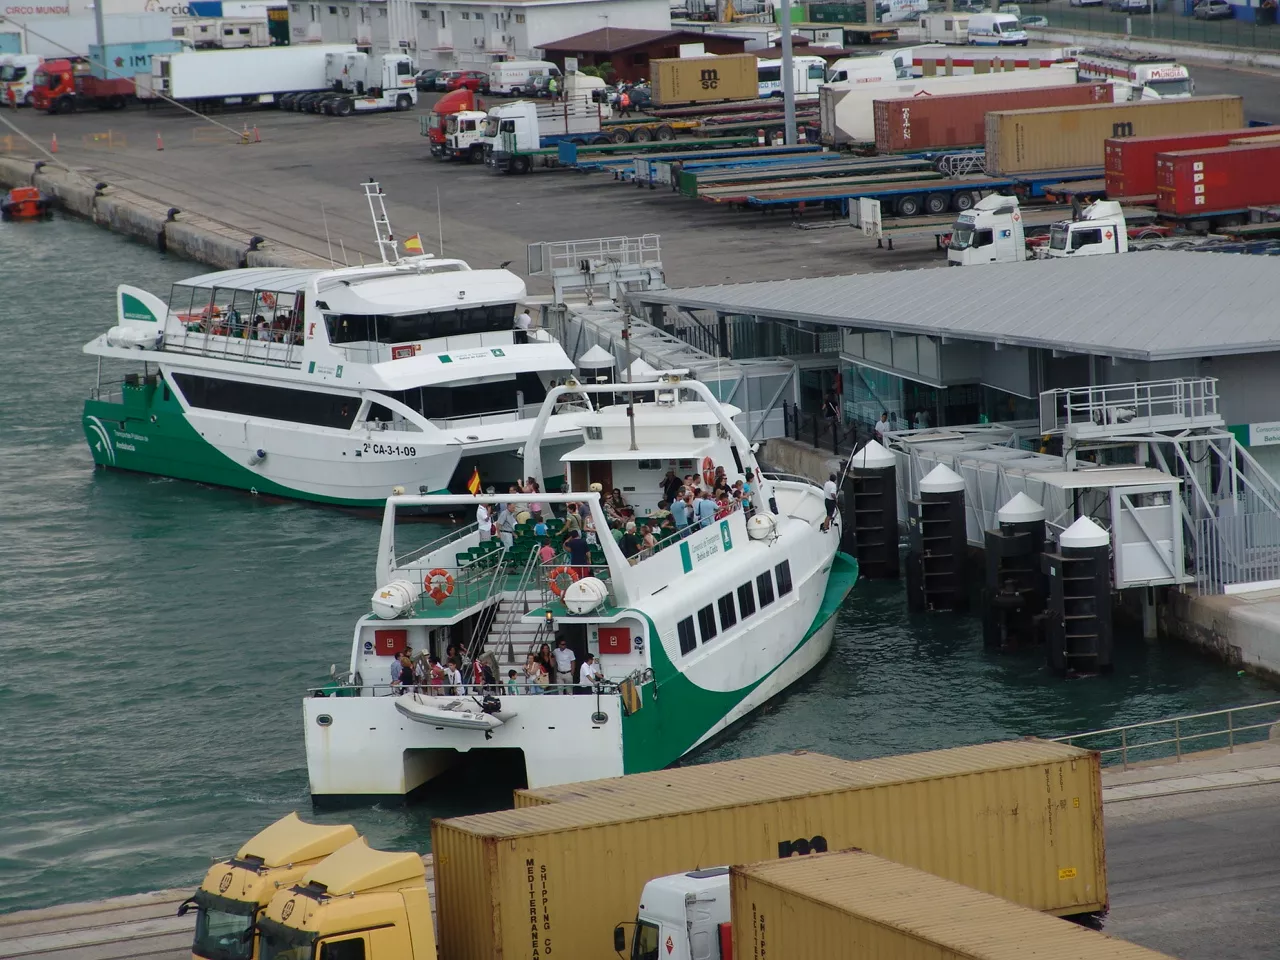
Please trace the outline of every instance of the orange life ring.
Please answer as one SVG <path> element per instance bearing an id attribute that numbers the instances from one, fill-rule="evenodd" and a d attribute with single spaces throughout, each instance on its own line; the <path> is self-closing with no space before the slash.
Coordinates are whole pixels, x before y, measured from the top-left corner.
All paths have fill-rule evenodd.
<path id="1" fill-rule="evenodd" d="M 715 466 L 713 460 L 709 457 L 704 457 L 702 464 L 702 476 L 706 486 L 713 487 L 715 480 Z"/>
<path id="2" fill-rule="evenodd" d="M 552 570 L 548 575 L 548 583 L 551 590 L 557 597 L 563 597 L 564 593 L 568 586 L 580 578 L 575 568 L 568 566 L 561 566 Z M 561 586 L 559 582 L 559 577 L 566 574 L 569 578 L 569 583 Z"/>
<path id="3" fill-rule="evenodd" d="M 453 592 L 455 585 L 454 577 L 442 568 L 437 568 L 430 571 L 424 581 L 424 587 L 437 605 L 441 605 Z"/>
<path id="4" fill-rule="evenodd" d="M 262 292 L 260 299 L 262 304 L 269 309 L 273 309 L 276 305 L 276 299 L 275 295 L 269 292 Z"/>

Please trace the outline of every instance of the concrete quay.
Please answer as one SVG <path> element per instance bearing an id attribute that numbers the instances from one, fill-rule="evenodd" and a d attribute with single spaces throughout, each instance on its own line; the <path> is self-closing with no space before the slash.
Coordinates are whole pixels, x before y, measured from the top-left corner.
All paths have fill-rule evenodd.
<path id="1" fill-rule="evenodd" d="M 1103 771 L 1103 791 L 1111 911 L 1103 928 L 1108 934 L 1133 941 L 1184 960 L 1247 960 L 1274 955 L 1274 917 L 1280 914 L 1280 743 L 1273 742 L 1185 756 L 1180 762 L 1162 761 Z M 195 916 L 176 917 L 177 906 L 193 891 L 193 887 L 0 915 L 0 960 L 126 960 L 187 960 Z M 424 858 L 432 883 L 431 855 Z"/>

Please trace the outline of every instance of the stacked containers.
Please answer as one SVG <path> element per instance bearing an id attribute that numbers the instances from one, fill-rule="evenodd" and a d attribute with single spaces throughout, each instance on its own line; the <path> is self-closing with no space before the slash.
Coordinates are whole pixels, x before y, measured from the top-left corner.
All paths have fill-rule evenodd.
<path id="1" fill-rule="evenodd" d="M 713 777 L 699 766 L 579 785 L 584 798 L 432 823 L 441 955 L 460 960 L 539 955 L 588 956 L 609 948 L 614 925 L 634 915 L 644 884 L 655 877 L 703 867 L 857 847 L 1050 913 L 1069 915 L 1105 910 L 1107 900 L 1098 754 L 1048 741 L 1024 740 L 850 763 L 811 753 L 760 758 L 748 776 Z"/>
<path id="2" fill-rule="evenodd" d="M 1280 203 L 1280 184 L 1270 175 L 1280 158 L 1280 143 L 1263 143 L 1163 153 L 1156 157 L 1157 208 L 1160 213 L 1183 217 L 1246 211 L 1249 206 Z"/>
<path id="3" fill-rule="evenodd" d="M 1275 127 L 1258 127 L 1210 132 L 1198 132 L 1167 136 L 1152 136 L 1106 139 L 1104 150 L 1106 191 L 1109 198 L 1150 196 L 1156 194 L 1155 159 L 1157 154 L 1226 146 L 1236 141 L 1275 136 L 1280 130 Z"/>
<path id="4" fill-rule="evenodd" d="M 1019 906 L 932 875 L 861 852 L 846 852 L 813 857 L 736 866 L 729 872 L 734 957 L 747 958 L 779 957 L 794 960 L 856 956 L 898 960 L 1055 960 L 1171 960 L 1167 956 Z"/>
<path id="5" fill-rule="evenodd" d="M 1105 141 L 1109 138 L 1162 135 L 1198 131 L 1234 130 L 1244 127 L 1242 98 L 1238 95 L 1162 100 L 1025 110 L 990 112 L 986 118 L 986 173 L 996 176 L 1103 168 Z"/>
<path id="6" fill-rule="evenodd" d="M 1020 89 L 997 93 L 979 93 L 877 100 L 873 105 L 877 152 L 883 153 L 944 148 L 981 147 L 985 141 L 985 117 L 989 111 L 1092 104 L 1112 102 L 1114 87 L 1106 82 L 1058 87 Z"/>

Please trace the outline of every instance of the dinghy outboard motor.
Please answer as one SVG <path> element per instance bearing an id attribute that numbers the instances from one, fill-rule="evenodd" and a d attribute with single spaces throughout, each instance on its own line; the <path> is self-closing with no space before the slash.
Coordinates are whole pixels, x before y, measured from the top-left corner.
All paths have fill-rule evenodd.
<path id="1" fill-rule="evenodd" d="M 480 702 L 481 711 L 486 714 L 498 714 L 501 710 L 501 702 L 499 698 L 492 696 L 485 696 Z"/>

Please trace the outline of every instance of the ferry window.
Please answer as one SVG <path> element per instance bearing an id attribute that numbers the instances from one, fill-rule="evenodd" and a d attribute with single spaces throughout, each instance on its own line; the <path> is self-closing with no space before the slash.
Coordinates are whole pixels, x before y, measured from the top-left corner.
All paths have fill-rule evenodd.
<path id="1" fill-rule="evenodd" d="M 192 407 L 241 415 L 345 429 L 353 425 L 360 402 L 360 398 L 327 393 L 294 389 L 180 373 L 173 373 L 174 382 Z"/>
<path id="2" fill-rule="evenodd" d="M 727 630 L 736 624 L 737 618 L 733 594 L 729 593 L 719 598 L 718 604 L 721 628 Z"/>
<path id="3" fill-rule="evenodd" d="M 402 403 L 430 419 L 445 419 L 516 410 L 520 399 L 526 407 L 540 406 L 547 392 L 536 372 L 522 372 L 511 378 L 464 386 L 419 387 L 403 391 L 385 391 L 385 395 Z"/>
<path id="4" fill-rule="evenodd" d="M 320 960 L 365 960 L 365 940 L 359 937 L 347 940 L 326 942 L 321 945 L 320 954 Z"/>
<path id="5" fill-rule="evenodd" d="M 330 341 L 336 344 L 359 342 L 376 342 L 394 344 L 453 336 L 510 330 L 514 313 L 514 304 L 497 304 L 398 316 L 325 314 Z"/>
<path id="6" fill-rule="evenodd" d="M 662 461 L 658 460 L 641 460 L 637 462 L 637 468 L 640 470 L 660 470 L 664 467 Z"/>
<path id="7" fill-rule="evenodd" d="M 702 640 L 704 644 L 713 639 L 717 634 L 717 628 L 714 609 L 711 605 L 707 605 L 699 610 L 697 614 L 699 628 Z"/>
<path id="8" fill-rule="evenodd" d="M 687 617 L 678 623 L 678 633 L 680 649 L 682 654 L 687 654 L 696 649 L 697 643 L 692 617 Z"/>
<path id="9" fill-rule="evenodd" d="M 710 439 L 710 425 L 704 424 L 696 424 L 692 426 L 692 434 L 694 438 L 703 439 Z"/>
<path id="10" fill-rule="evenodd" d="M 756 583 L 760 607 L 762 609 L 772 603 L 775 599 L 772 579 L 769 573 L 767 572 L 759 575 L 756 579 Z"/>
<path id="11" fill-rule="evenodd" d="M 371 402 L 368 414 L 366 420 L 372 422 L 380 422 L 391 423 L 394 419 L 394 413 L 388 408 L 375 402 Z"/>
<path id="12" fill-rule="evenodd" d="M 792 588 L 792 582 L 789 561 L 784 561 L 777 565 L 774 570 L 777 582 L 777 591 L 779 596 L 783 596 L 791 592 Z"/>
<path id="13" fill-rule="evenodd" d="M 754 613 L 756 608 L 754 595 L 751 583 L 748 582 L 738 587 L 737 591 L 738 597 L 738 604 L 741 614 L 742 619 L 746 619 Z"/>

